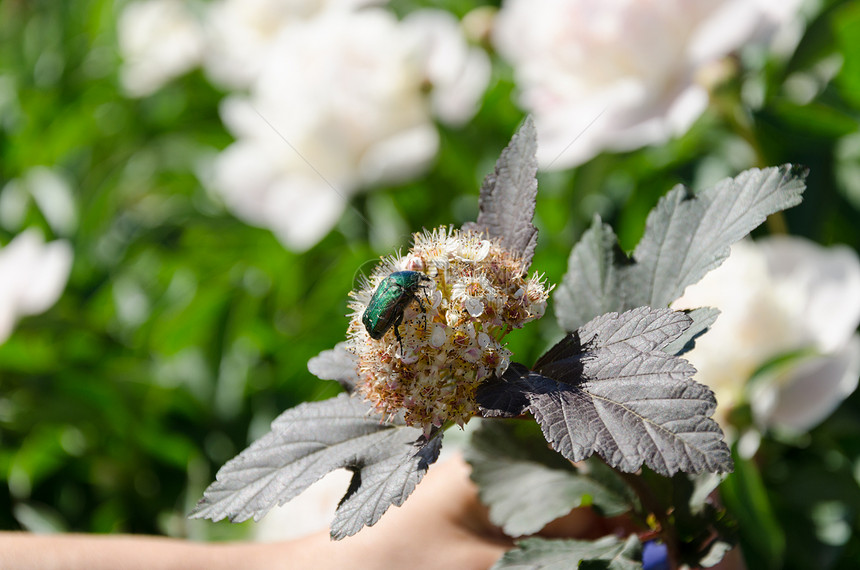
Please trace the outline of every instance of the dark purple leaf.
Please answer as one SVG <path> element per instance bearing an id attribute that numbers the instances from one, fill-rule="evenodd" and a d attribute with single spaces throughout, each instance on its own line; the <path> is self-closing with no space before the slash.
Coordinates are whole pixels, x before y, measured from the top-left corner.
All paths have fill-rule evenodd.
<path id="1" fill-rule="evenodd" d="M 358 379 L 357 358 L 354 354 L 346 349 L 346 342 L 340 342 L 332 349 L 326 350 L 308 361 L 308 370 L 317 377 L 324 380 L 336 380 L 348 392 L 352 392 Z"/>
<path id="2" fill-rule="evenodd" d="M 486 177 L 480 190 L 478 222 L 464 224 L 463 229 L 483 232 L 492 238 L 500 238 L 503 246 L 521 256 L 526 261 L 526 269 L 531 262 L 537 239 L 537 229 L 532 222 L 534 215 L 537 190 L 537 161 L 536 157 L 537 139 L 535 127 L 531 117 L 527 117 L 508 145 L 502 152 L 493 172 Z"/>
<path id="3" fill-rule="evenodd" d="M 502 380 L 507 391 L 518 392 L 505 397 L 493 391 L 479 403 L 488 410 L 515 413 L 524 399 L 552 447 L 569 460 L 577 462 L 597 453 L 611 466 L 625 472 L 634 472 L 644 464 L 665 476 L 680 471 L 692 473 L 731 471 L 732 461 L 720 428 L 710 417 L 717 405 L 711 390 L 693 381 L 694 368 L 684 360 L 666 353 L 663 349 L 682 335 L 692 320 L 681 312 L 643 307 L 619 315 L 614 313 L 598 317 L 565 338 L 540 359 L 533 372 L 514 365 Z"/>
<path id="4" fill-rule="evenodd" d="M 695 194 L 681 186 L 672 189 L 649 214 L 644 234 L 630 259 L 618 250 L 614 232 L 597 218 L 571 253 L 568 270 L 554 296 L 556 313 L 560 324 L 566 331 L 573 331 L 589 320 L 608 311 L 621 312 L 639 306 L 665 307 L 681 296 L 686 287 L 697 282 L 709 271 L 717 267 L 729 254 L 730 246 L 763 222 L 768 215 L 798 204 L 805 186 L 806 171 L 790 164 L 761 170 L 751 169 Z"/>
<path id="5" fill-rule="evenodd" d="M 200 502 L 191 514 L 192 518 L 229 519 L 236 523 L 252 518 L 258 520 L 274 506 L 285 503 L 332 470 L 346 467 L 354 472 L 353 482 L 347 496 L 338 508 L 332 527 L 332 537 L 338 539 L 354 534 L 364 526 L 374 524 L 390 506 L 402 504 L 438 456 L 441 445 L 441 433 L 427 443 L 419 429 L 382 422 L 378 416 L 370 415 L 370 406 L 360 399 L 343 394 L 335 398 L 321 402 L 305 403 L 283 413 L 272 423 L 272 430 L 222 467 Z"/>

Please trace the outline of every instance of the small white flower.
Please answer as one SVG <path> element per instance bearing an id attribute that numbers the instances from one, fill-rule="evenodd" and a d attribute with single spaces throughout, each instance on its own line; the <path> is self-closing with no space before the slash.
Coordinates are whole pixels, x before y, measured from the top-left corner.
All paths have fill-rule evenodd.
<path id="1" fill-rule="evenodd" d="M 42 313 L 52 306 L 59 298 L 65 287 L 71 267 L 73 254 L 70 244 L 62 239 L 46 244 L 39 231 L 34 229 L 28 229 L 14 238 L 11 242 L 0 250 L 0 275 L 4 275 L 0 282 L 0 342 L 5 342 L 11 334 L 15 324 L 21 317 Z"/>
<path id="2" fill-rule="evenodd" d="M 424 271 L 425 267 L 424 261 L 419 257 L 410 254 L 403 258 L 403 270 L 410 271 Z"/>
<path id="3" fill-rule="evenodd" d="M 498 349 L 498 361 L 494 372 L 496 376 L 501 377 L 505 373 L 508 368 L 510 361 L 511 352 L 506 349 L 502 347 Z"/>
<path id="4" fill-rule="evenodd" d="M 484 313 L 486 304 L 490 304 L 497 307 L 501 305 L 500 296 L 491 282 L 484 276 L 478 274 L 471 276 L 466 276 L 457 281 L 452 287 L 451 300 L 461 303 L 466 312 L 473 318 L 479 317 Z"/>
<path id="5" fill-rule="evenodd" d="M 860 373 L 860 338 L 856 333 L 860 317 L 860 261 L 854 251 L 844 246 L 825 248 L 801 238 L 776 236 L 753 242 L 747 240 L 734 245 L 729 259 L 694 286 L 688 287 L 683 297 L 672 305 L 677 309 L 711 305 L 722 312 L 711 329 L 697 340 L 695 348 L 685 356 L 698 370 L 696 379 L 714 389 L 718 402 L 717 417 L 723 424 L 730 409 L 744 401 L 750 401 L 756 422 L 763 428 L 777 428 L 798 432 L 810 429 L 822 421 L 856 387 Z M 769 368 L 748 386 L 747 381 L 764 365 L 778 357 L 797 351 L 807 351 L 806 355 Z"/>
<path id="6" fill-rule="evenodd" d="M 470 297 L 465 299 L 464 304 L 467 311 L 474 319 L 482 315 L 484 311 L 484 306 L 482 301 L 476 298 Z"/>
<path id="7" fill-rule="evenodd" d="M 447 340 L 447 336 L 445 332 L 445 328 L 439 324 L 435 324 L 431 335 L 430 342 L 431 346 L 438 348 L 442 347 Z"/>
<path id="8" fill-rule="evenodd" d="M 441 305 L 444 299 L 441 291 L 435 290 L 430 296 L 430 309 L 433 310 L 438 309 Z"/>
<path id="9" fill-rule="evenodd" d="M 604 150 L 624 151 L 664 141 L 687 130 L 707 106 L 708 92 L 696 79 L 706 68 L 752 39 L 759 39 L 793 16 L 800 1 L 750 0 L 691 1 L 687 0 L 506 0 L 498 15 L 492 39 L 498 51 L 513 66 L 522 106 L 533 114 L 540 142 L 537 157 L 542 168 L 563 168 L 583 163 Z"/>
<path id="10" fill-rule="evenodd" d="M 451 252 L 458 260 L 466 262 L 478 263 L 484 260 L 487 256 L 490 250 L 491 244 L 489 240 L 476 238 L 463 243 L 454 244 L 454 248 Z"/>
<path id="11" fill-rule="evenodd" d="M 451 328 L 455 327 L 461 323 L 462 319 L 461 315 L 454 311 L 445 311 L 446 325 Z"/>
<path id="12" fill-rule="evenodd" d="M 190 70 L 200 62 L 204 48 L 204 40 L 202 28 L 189 8 L 188 3 L 181 0 L 146 0 L 129 3 L 120 15 L 117 29 L 120 51 L 124 61 L 120 73 L 122 84 L 127 93 L 135 98 L 152 94 L 170 80 Z"/>

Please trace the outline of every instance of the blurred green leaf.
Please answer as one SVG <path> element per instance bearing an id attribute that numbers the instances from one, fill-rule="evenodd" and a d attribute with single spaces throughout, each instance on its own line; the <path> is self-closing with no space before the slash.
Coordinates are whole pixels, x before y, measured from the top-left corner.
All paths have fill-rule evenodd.
<path id="1" fill-rule="evenodd" d="M 860 108 L 860 4 L 854 3 L 846 3 L 839 8 L 832 18 L 833 32 L 843 59 L 842 68 L 836 79 L 843 97 L 856 108 Z"/>
<path id="2" fill-rule="evenodd" d="M 614 536 L 608 536 L 594 541 L 578 540 L 549 540 L 538 538 L 530 538 L 519 541 L 516 549 L 508 551 L 493 567 L 494 570 L 529 568 L 537 568 L 549 570 L 559 570 L 571 568 L 605 568 L 609 570 L 633 570 L 641 568 L 641 545 L 636 535 L 630 535 L 625 542 Z"/>
<path id="3" fill-rule="evenodd" d="M 734 453 L 735 471 L 726 478 L 720 486 L 721 497 L 730 513 L 738 522 L 740 544 L 746 561 L 749 568 L 781 568 L 784 560 L 785 544 L 784 532 L 773 510 L 764 484 L 755 464 L 749 460 L 742 458 Z"/>
<path id="4" fill-rule="evenodd" d="M 481 499 L 490 509 L 490 520 L 510 536 L 521 536 L 536 533 L 548 523 L 568 513 L 574 508 L 588 505 L 604 516 L 617 516 L 630 510 L 635 500 L 630 491 L 613 472 L 597 460 L 576 468 L 548 447 L 537 425 L 532 422 L 517 420 L 484 420 L 472 435 L 464 456 L 472 467 L 472 479 L 477 483 Z"/>
<path id="5" fill-rule="evenodd" d="M 856 117 L 850 114 L 826 105 L 818 103 L 811 103 L 804 105 L 795 104 L 787 101 L 781 101 L 772 103 L 773 112 L 790 127 L 806 134 L 810 137 L 817 137 L 829 139 L 838 138 L 857 131 L 860 126 Z"/>

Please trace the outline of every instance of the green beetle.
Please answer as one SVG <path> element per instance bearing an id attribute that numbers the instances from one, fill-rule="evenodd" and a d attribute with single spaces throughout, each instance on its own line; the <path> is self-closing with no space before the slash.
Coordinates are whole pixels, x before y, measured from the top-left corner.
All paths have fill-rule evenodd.
<path id="1" fill-rule="evenodd" d="M 432 282 L 431 278 L 422 273 L 414 271 L 398 271 L 392 273 L 383 279 L 372 296 L 362 317 L 362 321 L 370 337 L 376 340 L 381 339 L 390 328 L 394 326 L 395 336 L 402 347 L 402 341 L 398 328 L 402 322 L 405 310 L 413 300 L 418 301 L 423 312 L 424 306 L 416 295 L 417 291 L 426 286 L 424 282 Z"/>

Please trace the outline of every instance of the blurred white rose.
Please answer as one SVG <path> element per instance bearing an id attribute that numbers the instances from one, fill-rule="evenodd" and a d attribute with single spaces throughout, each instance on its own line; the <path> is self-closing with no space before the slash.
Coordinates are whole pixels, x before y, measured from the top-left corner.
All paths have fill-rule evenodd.
<path id="1" fill-rule="evenodd" d="M 475 114 L 479 100 L 489 82 L 491 67 L 485 52 L 469 46 L 457 21 L 450 13 L 438 10 L 417 11 L 403 21 L 406 35 L 414 34 L 425 82 L 432 87 L 430 94 L 432 109 L 435 116 L 448 124 L 461 124 L 469 120 Z"/>
<path id="2" fill-rule="evenodd" d="M 721 58 L 753 39 L 761 40 L 794 16 L 800 0 L 506 0 L 498 14 L 492 39 L 499 53 L 512 64 L 523 107 L 534 115 L 539 138 L 538 159 L 542 168 L 562 168 L 577 165 L 605 150 L 624 151 L 667 140 L 686 131 L 706 108 L 708 100 L 707 90 L 696 79 Z"/>
<path id="3" fill-rule="evenodd" d="M 5 342 L 11 334 L 16 322 L 22 317 L 37 314 L 45 311 L 57 301 L 65 287 L 71 267 L 73 255 L 71 246 L 64 240 L 58 240 L 47 244 L 38 230 L 28 229 L 15 237 L 12 241 L 0 250 L 0 275 L 4 275 L 0 282 L 0 343 Z"/>
<path id="4" fill-rule="evenodd" d="M 204 56 L 204 66 L 210 79 L 216 83 L 230 89 L 249 88 L 270 56 L 273 44 L 286 26 L 309 19 L 327 10 L 350 10 L 361 6 L 380 2 L 382 0 L 220 0 L 209 6 L 205 20 L 207 50 Z"/>
<path id="5" fill-rule="evenodd" d="M 402 21 L 380 8 L 357 11 L 330 11 L 285 28 L 271 47 L 267 60 L 248 97 L 230 96 L 222 106 L 222 119 L 237 140 L 216 159 L 211 183 L 234 213 L 249 223 L 272 229 L 287 247 L 300 251 L 312 246 L 333 227 L 345 207 L 349 195 L 367 186 L 409 178 L 426 168 L 438 150 L 438 134 L 432 121 L 433 115 L 454 122 L 470 118 L 490 76 L 486 54 L 468 47 L 452 15 L 433 11 L 416 12 Z"/>
<path id="6" fill-rule="evenodd" d="M 120 51 L 124 62 L 119 72 L 122 84 L 128 95 L 140 97 L 153 93 L 170 80 L 188 71 L 200 63 L 204 47 L 203 30 L 188 4 L 182 0 L 147 0 L 129 3 L 120 15 L 118 23 L 118 38 Z"/>
<path id="7" fill-rule="evenodd" d="M 695 379 L 713 388 L 718 401 L 717 418 L 725 426 L 727 413 L 736 405 L 749 400 L 756 424 L 763 429 L 775 428 L 792 432 L 807 431 L 822 421 L 856 388 L 860 371 L 860 337 L 856 332 L 860 319 L 860 260 L 852 249 L 842 246 L 825 248 L 802 238 L 783 236 L 775 236 L 761 240 L 737 242 L 725 263 L 687 290 L 672 306 L 676 309 L 712 306 L 722 311 L 712 329 L 697 339 L 695 348 L 684 356 L 698 369 Z M 766 368 L 750 383 L 746 383 L 761 367 L 791 353 L 801 354 Z"/>

